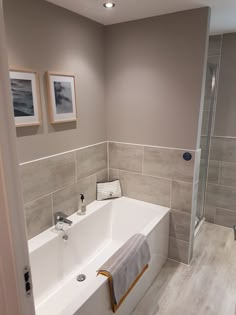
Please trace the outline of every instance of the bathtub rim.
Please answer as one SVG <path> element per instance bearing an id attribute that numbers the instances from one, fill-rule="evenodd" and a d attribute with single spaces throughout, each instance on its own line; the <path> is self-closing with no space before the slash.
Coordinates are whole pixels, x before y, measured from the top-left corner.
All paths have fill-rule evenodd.
<path id="1" fill-rule="evenodd" d="M 165 214 L 171 211 L 170 208 L 147 202 L 123 196 L 121 198 L 98 201 L 96 200 L 87 206 L 87 211 L 86 215 L 82 216 L 77 214 L 77 211 L 68 217 L 73 223 L 71 227 L 65 224 L 64 229 L 66 231 L 78 224 L 80 222 L 88 218 L 96 212 L 101 210 L 102 208 L 108 206 L 106 205 L 111 205 L 115 202 L 119 200 L 126 200 L 153 207 L 157 207 L 165 213 L 160 217 L 157 214 L 153 220 L 153 221 L 146 225 L 140 233 L 143 233 L 146 237 L 151 230 L 155 227 Z M 46 243 L 51 241 L 58 237 L 58 236 L 63 235 L 62 231 L 55 231 L 55 225 L 51 226 L 51 227 L 39 234 L 29 240 L 28 241 L 28 245 L 29 255 L 40 248 Z"/>
<path id="2" fill-rule="evenodd" d="M 55 229 L 55 225 L 51 226 L 51 227 L 39 234 L 29 240 L 28 241 L 29 254 L 31 254 L 35 251 L 39 249 L 41 247 L 46 243 L 51 241 L 58 237 L 58 236 L 63 235 L 63 231 L 56 231 Z M 87 214 L 82 216 L 77 214 L 77 211 L 71 215 L 66 218 L 70 219 L 73 223 L 71 227 L 66 224 L 64 226 L 64 230 L 66 231 L 70 229 L 76 225 L 80 222 L 85 220 L 98 211 L 112 202 L 112 200 L 107 200 L 103 201 L 95 201 L 91 203 L 91 204 L 87 206 Z"/>

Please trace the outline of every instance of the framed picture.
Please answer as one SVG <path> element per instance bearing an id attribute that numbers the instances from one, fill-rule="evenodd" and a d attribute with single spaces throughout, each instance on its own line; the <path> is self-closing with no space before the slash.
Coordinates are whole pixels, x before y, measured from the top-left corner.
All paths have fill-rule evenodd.
<path id="1" fill-rule="evenodd" d="M 75 83 L 75 79 L 74 75 L 59 74 L 55 73 L 48 72 L 47 75 L 48 99 L 50 118 L 52 124 L 57 123 L 74 121 L 77 119 L 76 106 Z"/>
<path id="2" fill-rule="evenodd" d="M 15 122 L 16 126 L 19 127 L 38 125 L 40 125 L 41 121 L 40 103 L 39 90 L 39 82 L 37 73 L 33 71 L 29 70 L 10 70 L 10 80 L 12 96 L 14 112 Z"/>

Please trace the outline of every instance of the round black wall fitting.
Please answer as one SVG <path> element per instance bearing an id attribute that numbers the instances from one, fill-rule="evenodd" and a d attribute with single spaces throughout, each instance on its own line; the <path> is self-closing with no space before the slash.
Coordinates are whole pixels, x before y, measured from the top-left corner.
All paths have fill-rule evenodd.
<path id="1" fill-rule="evenodd" d="M 192 158 L 192 154 L 188 152 L 185 152 L 183 155 L 183 159 L 186 161 L 190 161 Z"/>

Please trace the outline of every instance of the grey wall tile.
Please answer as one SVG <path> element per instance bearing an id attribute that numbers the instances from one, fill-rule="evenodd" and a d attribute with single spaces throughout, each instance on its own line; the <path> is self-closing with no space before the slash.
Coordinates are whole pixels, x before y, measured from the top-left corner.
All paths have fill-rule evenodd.
<path id="1" fill-rule="evenodd" d="M 210 115 L 210 111 L 206 110 L 203 111 L 202 122 L 201 135 L 207 135 L 208 133 L 209 123 Z"/>
<path id="2" fill-rule="evenodd" d="M 215 223 L 216 209 L 217 208 L 213 205 L 208 205 L 206 200 L 205 209 L 204 207 L 205 213 L 205 217 L 206 221 L 211 223 Z"/>
<path id="3" fill-rule="evenodd" d="M 222 162 L 221 166 L 220 177 L 220 181 L 219 183 L 226 186 L 236 187 L 236 163 L 234 163 Z"/>
<path id="4" fill-rule="evenodd" d="M 182 158 L 185 151 L 181 150 L 173 149 L 168 149 L 152 147 L 144 147 L 144 156 L 143 173 L 147 175 L 162 177 L 166 178 L 175 179 L 192 182 L 193 181 L 194 171 L 195 152 L 191 151 L 193 157 L 191 161 L 186 161 Z"/>
<path id="5" fill-rule="evenodd" d="M 47 228 L 53 224 L 52 219 L 52 213 L 61 211 L 69 216 L 78 210 L 79 207 L 80 193 L 84 193 L 87 205 L 96 199 L 96 181 L 108 181 L 107 158 L 107 144 L 105 143 L 74 152 L 60 155 L 27 164 L 21 166 L 22 183 L 24 194 L 24 199 L 26 206 L 28 225 L 28 232 L 31 237 L 37 235 L 43 228 Z M 44 196 L 52 193 L 53 207 L 51 210 L 50 224 L 48 226 L 48 217 L 44 203 L 38 197 Z M 80 180 L 76 183 L 76 160 L 78 169 L 77 170 L 78 177 L 82 177 L 91 173 L 94 174 Z M 34 215 L 38 220 L 38 224 L 34 223 Z M 33 214 L 30 216 L 30 211 Z"/>
<path id="6" fill-rule="evenodd" d="M 104 182 L 108 181 L 108 170 L 107 168 L 103 170 L 96 173 L 96 181 L 99 182 Z"/>
<path id="7" fill-rule="evenodd" d="M 107 180 L 107 170 L 103 170 L 76 183 L 63 189 L 53 193 L 53 212 L 55 213 L 59 211 L 63 212 L 69 216 L 79 210 L 80 200 L 80 193 L 84 194 L 86 202 L 86 204 L 89 204 L 95 200 L 96 200 L 96 182 L 99 181 Z"/>
<path id="8" fill-rule="evenodd" d="M 51 195 L 48 195 L 34 201 L 26 204 L 24 209 L 25 211 L 25 216 L 27 229 L 28 239 L 30 239 L 33 237 L 49 228 L 53 225 L 52 212 L 52 206 Z"/>
<path id="9" fill-rule="evenodd" d="M 170 236 L 177 239 L 187 241 L 191 240 L 190 239 L 190 232 L 191 216 L 190 214 L 179 211 L 173 209 L 171 210 L 170 223 Z"/>
<path id="10" fill-rule="evenodd" d="M 69 216 L 71 215 L 78 210 L 79 201 L 79 197 L 78 186 L 75 182 L 74 184 L 60 190 L 54 193 L 53 194 L 53 211 L 54 215 L 55 213 L 60 211 L 64 213 Z"/>
<path id="11" fill-rule="evenodd" d="M 169 240 L 169 253 L 168 257 L 177 261 L 184 262 L 182 263 L 188 264 L 189 247 L 189 243 L 181 240 L 178 240 L 174 238 L 170 237 Z"/>
<path id="12" fill-rule="evenodd" d="M 143 146 L 125 144 L 109 142 L 109 167 L 111 168 L 129 171 L 139 173 L 143 172 L 142 171 L 143 150 Z"/>
<path id="13" fill-rule="evenodd" d="M 213 35 L 215 36 L 210 36 L 209 41 L 208 55 L 210 56 L 215 55 L 220 55 L 221 51 L 222 41 L 222 35 Z"/>
<path id="14" fill-rule="evenodd" d="M 96 200 L 96 174 L 95 174 L 79 181 L 78 184 L 78 193 L 80 194 L 84 194 L 87 205 L 95 200 Z"/>
<path id="15" fill-rule="evenodd" d="M 196 183 L 199 181 L 200 174 L 201 158 L 201 149 L 197 149 L 199 150 L 196 150 L 195 155 L 194 171 L 194 175 L 193 182 Z"/>
<path id="16" fill-rule="evenodd" d="M 208 65 L 206 74 L 205 91 L 204 99 L 203 110 L 206 111 L 211 111 L 212 99 L 213 94 L 212 93 L 212 86 L 211 73 L 210 68 Z M 210 62 L 208 57 L 208 63 Z M 207 134 L 205 133 L 201 132 L 203 133 L 201 134 Z"/>
<path id="17" fill-rule="evenodd" d="M 24 203 L 34 200 L 40 197 L 50 193 L 72 183 L 76 181 L 75 174 L 75 153 L 68 153 L 60 155 L 41 160 L 26 164 L 20 166 L 22 186 L 23 192 Z"/>
<path id="18" fill-rule="evenodd" d="M 232 228 L 236 225 L 236 211 L 232 211 L 224 209 L 218 208 L 216 208 L 215 224 L 221 225 Z"/>
<path id="19" fill-rule="evenodd" d="M 192 188 L 193 188 L 192 184 L 184 182 L 174 181 L 172 182 L 171 199 L 171 208 L 174 209 L 186 212 L 191 213 L 192 205 Z"/>
<path id="20" fill-rule="evenodd" d="M 199 178 L 199 182 L 205 181 L 206 169 L 206 159 L 201 159 L 200 164 Z"/>
<path id="21" fill-rule="evenodd" d="M 232 210 L 236 210 L 236 188 L 228 187 L 225 186 L 208 184 L 207 189 L 207 205 L 214 206 L 220 208 L 222 208 Z"/>
<path id="22" fill-rule="evenodd" d="M 217 161 L 209 160 L 208 171 L 208 182 L 214 184 L 218 184 L 219 182 L 219 178 L 221 162 L 219 161 Z"/>
<path id="23" fill-rule="evenodd" d="M 107 143 L 103 143 L 101 144 L 95 145 L 84 149 L 78 150 L 76 151 L 77 173 L 77 179 L 79 180 L 87 177 L 93 174 L 106 168 L 107 166 Z"/>
<path id="24" fill-rule="evenodd" d="M 119 179 L 119 170 L 113 169 L 109 169 L 109 181 L 113 181 L 114 180 Z"/>
<path id="25" fill-rule="evenodd" d="M 170 205 L 170 190 L 171 182 L 166 179 L 161 179 L 153 177 L 136 174 L 131 173 L 123 171 L 120 171 L 120 178 L 122 191 L 123 195 L 132 198 L 152 203 L 169 207 Z"/>
<path id="26" fill-rule="evenodd" d="M 236 138 L 215 137 L 214 137 L 212 137 L 211 140 L 211 146 L 210 159 L 213 160 L 236 163 Z"/>

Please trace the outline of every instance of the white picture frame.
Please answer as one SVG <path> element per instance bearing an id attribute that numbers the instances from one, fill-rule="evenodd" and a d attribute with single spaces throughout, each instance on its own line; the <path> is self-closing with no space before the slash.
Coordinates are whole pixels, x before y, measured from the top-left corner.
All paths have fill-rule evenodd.
<path id="1" fill-rule="evenodd" d="M 10 69 L 9 73 L 10 77 L 11 91 L 15 123 L 16 127 L 36 126 L 41 124 L 41 109 L 39 87 L 39 83 L 38 74 L 34 71 L 30 70 L 14 69 Z"/>
<path id="2" fill-rule="evenodd" d="M 75 76 L 68 74 L 63 74 L 51 72 L 47 72 L 46 76 L 47 78 L 48 102 L 50 121 L 52 124 L 70 122 L 77 120 L 77 106 L 76 102 L 75 81 Z"/>

